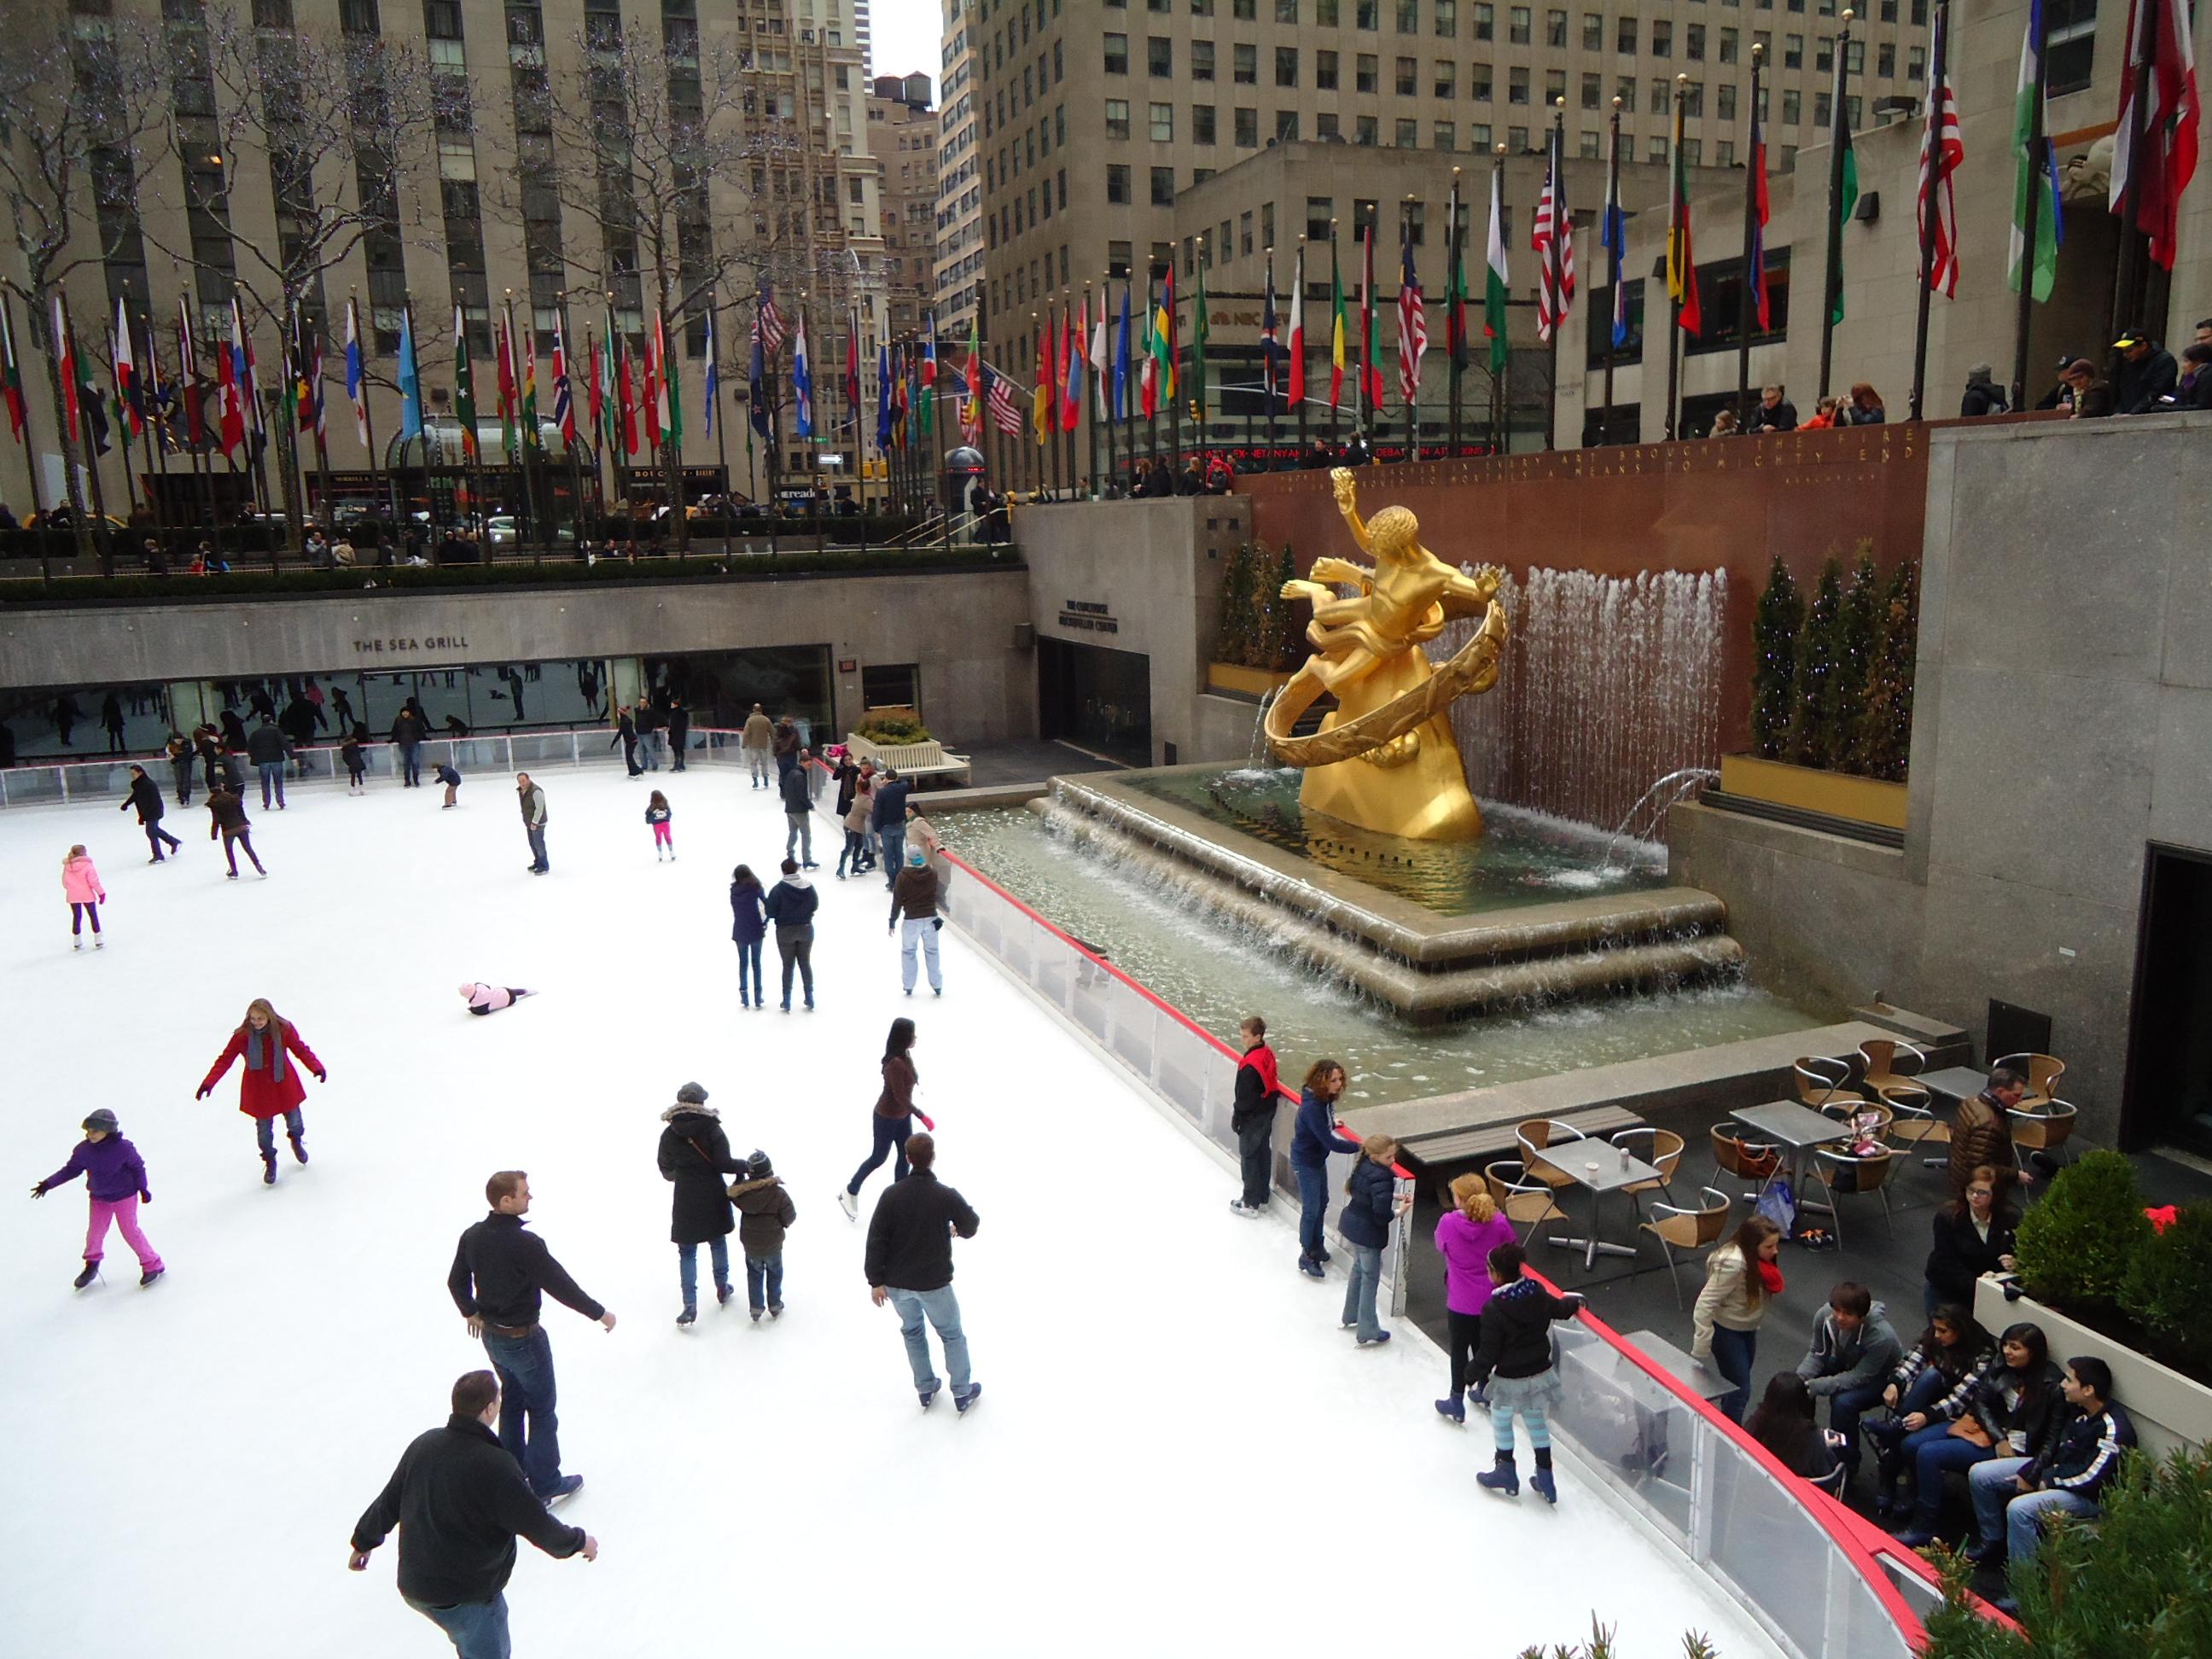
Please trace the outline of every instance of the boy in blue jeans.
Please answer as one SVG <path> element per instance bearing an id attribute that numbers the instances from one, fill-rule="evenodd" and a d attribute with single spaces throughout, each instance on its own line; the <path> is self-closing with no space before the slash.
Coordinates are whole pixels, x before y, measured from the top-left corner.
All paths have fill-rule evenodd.
<path id="1" fill-rule="evenodd" d="M 765 1152 L 756 1149 L 747 1159 L 744 1177 L 730 1187 L 730 1197 L 740 1215 L 739 1238 L 744 1260 L 749 1307 L 752 1320 L 757 1323 L 764 1310 L 773 1319 L 782 1314 L 782 1249 L 787 1229 L 795 1221 L 795 1205 Z"/>

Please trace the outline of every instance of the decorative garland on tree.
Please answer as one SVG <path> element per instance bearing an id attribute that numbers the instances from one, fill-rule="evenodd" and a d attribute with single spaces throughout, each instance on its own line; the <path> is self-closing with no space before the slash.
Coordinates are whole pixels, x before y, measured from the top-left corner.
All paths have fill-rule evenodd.
<path id="1" fill-rule="evenodd" d="M 1795 707 L 1798 635 L 1804 620 L 1804 604 L 1793 579 L 1778 553 L 1772 563 L 1767 585 L 1759 604 L 1753 627 L 1754 670 L 1751 719 L 1753 750 L 1761 759 L 1784 759 Z"/>

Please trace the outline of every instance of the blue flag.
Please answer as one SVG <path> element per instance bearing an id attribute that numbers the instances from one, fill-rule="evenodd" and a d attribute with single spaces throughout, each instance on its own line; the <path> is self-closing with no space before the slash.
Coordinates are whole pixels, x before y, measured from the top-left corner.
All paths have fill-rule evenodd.
<path id="1" fill-rule="evenodd" d="M 1627 299 L 1623 271 L 1626 250 L 1626 222 L 1620 203 L 1618 136 L 1609 166 L 1607 198 L 1600 227 L 1600 245 L 1610 252 L 1613 295 L 1611 337 L 1613 346 L 1624 344 L 1628 336 Z"/>
<path id="2" fill-rule="evenodd" d="M 411 307 L 402 310 L 401 335 L 398 356 L 398 382 L 402 398 L 400 436 L 403 441 L 422 436 L 424 424 L 420 374 L 411 324 Z"/>
<path id="3" fill-rule="evenodd" d="M 892 381 L 887 346 L 879 343 L 878 374 L 878 380 L 876 438 L 879 453 L 887 453 L 890 448 L 892 431 Z"/>
<path id="4" fill-rule="evenodd" d="M 1129 365 L 1131 348 L 1131 320 L 1128 283 L 1125 280 L 1118 329 L 1118 339 L 1111 386 L 1110 418 L 1120 422 L 1127 417 Z"/>
<path id="5" fill-rule="evenodd" d="M 804 441 L 813 436 L 812 386 L 805 333 L 805 312 L 801 309 L 794 341 L 793 371 L 796 435 Z"/>
<path id="6" fill-rule="evenodd" d="M 704 435 L 710 437 L 714 434 L 714 426 L 719 388 L 719 367 L 714 307 L 711 296 L 704 313 L 705 331 L 704 406 L 703 414 Z"/>

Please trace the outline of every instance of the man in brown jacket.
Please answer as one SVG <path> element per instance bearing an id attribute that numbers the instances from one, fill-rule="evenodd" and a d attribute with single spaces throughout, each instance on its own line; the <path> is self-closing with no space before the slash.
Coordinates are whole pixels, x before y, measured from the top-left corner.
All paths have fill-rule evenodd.
<path id="1" fill-rule="evenodd" d="M 769 768 L 774 740 L 774 726 L 760 703 L 756 702 L 744 725 L 741 739 L 753 788 L 770 787 Z"/>
<path id="2" fill-rule="evenodd" d="M 2025 1096 L 2027 1080 L 2016 1071 L 2000 1066 L 1990 1073 L 1987 1087 L 1978 1096 L 1962 1102 L 1953 1123 L 1947 1172 L 1954 1197 L 1962 1199 L 1976 1167 L 1986 1164 L 1996 1170 L 2000 1185 L 2027 1184 L 2033 1177 L 2018 1165 L 2006 1115 Z"/>
<path id="3" fill-rule="evenodd" d="M 897 928 L 903 913 L 904 921 L 902 940 L 902 981 L 905 995 L 912 996 L 915 985 L 917 945 L 927 960 L 928 978 L 934 995 L 943 994 L 937 935 L 942 925 L 937 913 L 939 879 L 928 865 L 926 853 L 918 846 L 907 852 L 905 866 L 897 873 L 893 886 L 889 930 Z"/>

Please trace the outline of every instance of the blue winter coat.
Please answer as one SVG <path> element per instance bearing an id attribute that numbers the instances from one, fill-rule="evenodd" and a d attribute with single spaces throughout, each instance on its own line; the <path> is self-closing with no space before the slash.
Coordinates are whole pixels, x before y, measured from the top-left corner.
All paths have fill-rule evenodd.
<path id="1" fill-rule="evenodd" d="M 1349 1182 L 1349 1192 L 1339 1218 L 1340 1230 L 1347 1244 L 1379 1249 L 1387 1243 L 1395 1208 L 1395 1177 L 1389 1165 L 1363 1160 L 1355 1166 Z"/>
<path id="2" fill-rule="evenodd" d="M 786 878 L 776 884 L 763 904 L 767 918 L 780 930 L 809 927 L 819 905 L 819 892 L 801 878 Z"/>
<path id="3" fill-rule="evenodd" d="M 764 939 L 766 926 L 763 906 L 763 889 L 756 879 L 732 883 L 730 890 L 730 900 L 733 915 L 732 941 L 740 944 L 756 943 Z"/>
<path id="4" fill-rule="evenodd" d="M 87 1178 L 90 1196 L 95 1200 L 114 1201 L 149 1191 L 144 1163 L 131 1141 L 112 1133 L 100 1142 L 83 1139 L 74 1148 L 68 1164 L 39 1184 L 49 1190 L 70 1182 L 82 1174 Z"/>
<path id="5" fill-rule="evenodd" d="M 1331 1152 L 1358 1152 L 1362 1143 L 1337 1133 L 1334 1127 L 1334 1104 L 1322 1102 L 1314 1092 L 1303 1091 L 1296 1119 L 1290 1157 L 1292 1166 L 1317 1167 L 1324 1166 Z"/>
<path id="6" fill-rule="evenodd" d="M 878 785 L 872 796 L 872 826 L 879 833 L 887 829 L 903 833 L 907 802 L 912 787 L 902 777 Z"/>

